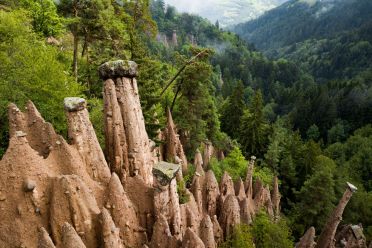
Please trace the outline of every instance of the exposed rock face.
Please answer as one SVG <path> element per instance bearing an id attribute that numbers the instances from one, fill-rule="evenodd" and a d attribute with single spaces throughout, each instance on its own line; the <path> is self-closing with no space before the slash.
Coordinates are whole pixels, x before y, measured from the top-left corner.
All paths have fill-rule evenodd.
<path id="1" fill-rule="evenodd" d="M 137 217 L 137 212 L 134 205 L 128 197 L 117 175 L 113 173 L 110 182 L 108 186 L 107 194 L 107 199 L 105 207 L 110 211 L 112 217 L 115 224 L 120 227 L 120 237 L 126 246 L 131 247 L 140 247 L 144 243 L 146 243 L 146 236 L 144 232 L 140 226 L 139 221 Z"/>
<path id="2" fill-rule="evenodd" d="M 62 241 L 63 247 L 76 248 L 86 248 L 86 247 L 83 242 L 78 235 L 73 227 L 67 222 L 62 226 Z"/>
<path id="3" fill-rule="evenodd" d="M 57 246 L 62 243 L 63 230 L 64 222 L 72 223 L 76 231 L 80 236 L 86 246 L 93 247 L 98 243 L 96 230 L 98 225 L 98 217 L 100 211 L 94 196 L 80 178 L 75 175 L 70 176 L 59 176 L 53 180 L 51 204 L 50 209 L 50 222 L 54 240 L 55 240 Z"/>
<path id="4" fill-rule="evenodd" d="M 280 215 L 280 198 L 281 198 L 279 190 L 278 179 L 276 175 L 274 178 L 273 186 L 273 190 L 271 194 L 271 196 L 273 208 L 274 215 L 276 220 L 279 219 Z"/>
<path id="5" fill-rule="evenodd" d="M 150 248 L 157 248 L 170 247 L 169 245 L 172 241 L 172 237 L 167 220 L 164 215 L 160 214 L 157 219 L 154 226 L 154 229 L 150 245 Z"/>
<path id="6" fill-rule="evenodd" d="M 221 216 L 219 220 L 219 222 L 224 232 L 224 236 L 226 237 L 232 234 L 233 230 L 236 225 L 240 224 L 240 209 L 238 201 L 235 195 L 229 194 L 223 204 L 223 206 L 221 212 Z"/>
<path id="7" fill-rule="evenodd" d="M 200 225 L 200 237 L 204 244 L 205 248 L 215 248 L 217 247 L 216 244 L 214 237 L 214 235 L 213 224 L 209 215 L 205 215 Z"/>
<path id="8" fill-rule="evenodd" d="M 367 244 L 366 239 L 363 233 L 363 227 L 360 225 L 344 225 L 336 235 L 335 238 L 336 242 L 335 243 L 335 247 L 356 248 L 367 248 Z"/>
<path id="9" fill-rule="evenodd" d="M 120 248 L 124 248 L 123 244 L 120 238 L 120 231 L 115 225 L 110 214 L 107 210 L 107 209 L 103 208 L 101 214 L 102 235 L 102 237 L 104 248 L 113 248 L 111 247 Z"/>
<path id="10" fill-rule="evenodd" d="M 194 164 L 196 168 L 203 168 L 203 158 L 199 150 L 200 149 L 197 149 L 194 157 Z"/>
<path id="11" fill-rule="evenodd" d="M 145 127 L 144 119 L 140 103 L 136 78 L 137 72 L 137 67 L 135 63 L 130 61 L 112 61 L 104 64 L 99 68 L 100 76 L 105 82 L 104 103 L 105 101 L 105 131 L 106 139 L 113 142 L 107 142 L 117 146 L 107 146 L 107 154 L 111 154 L 110 161 L 110 167 L 114 162 L 116 167 L 120 167 L 125 171 L 120 174 L 132 176 L 140 175 L 147 184 L 152 185 L 153 181 L 152 174 L 152 168 L 156 159 L 152 156 L 151 143 L 148 137 Z M 121 166 L 120 161 L 125 161 L 125 143 L 127 148 L 127 153 L 128 169 L 124 162 Z M 114 111 L 118 113 L 119 106 L 121 116 L 114 116 Z M 121 122 L 123 126 L 124 133 L 121 127 Z M 118 124 L 120 127 L 113 127 Z M 126 138 L 126 143 L 122 140 Z M 116 136 L 120 133 L 119 137 Z"/>
<path id="12" fill-rule="evenodd" d="M 342 219 L 342 215 L 344 210 L 352 195 L 357 189 L 353 184 L 347 183 L 347 188 L 339 202 L 338 206 L 335 208 L 332 214 L 329 218 L 318 239 L 316 247 L 321 248 L 334 247 L 334 239 L 336 232 L 338 226 Z"/>
<path id="13" fill-rule="evenodd" d="M 229 174 L 225 171 L 222 177 L 220 185 L 220 198 L 219 202 L 220 206 L 223 206 L 223 204 L 227 196 L 232 195 L 236 196 L 235 195 L 234 184 L 232 179 Z"/>
<path id="14" fill-rule="evenodd" d="M 194 177 L 191 190 L 193 194 L 198 207 L 199 213 L 203 213 L 203 201 L 202 190 L 200 182 L 200 177 L 196 175 Z"/>
<path id="15" fill-rule="evenodd" d="M 115 84 L 112 79 L 107 79 L 104 84 L 104 99 L 105 107 L 104 105 L 105 131 L 105 141 L 106 153 L 111 170 L 124 179 L 129 172 L 128 149 L 123 120 L 118 102 L 116 93 Z"/>
<path id="16" fill-rule="evenodd" d="M 314 227 L 310 227 L 303 236 L 300 240 L 296 245 L 296 248 L 314 248 L 316 244 L 314 240 L 315 238 L 315 229 Z"/>
<path id="17" fill-rule="evenodd" d="M 38 246 L 36 247 L 41 248 L 55 248 L 55 247 L 52 240 L 51 239 L 47 231 L 42 227 L 39 230 L 39 235 Z"/>
<path id="18" fill-rule="evenodd" d="M 85 100 L 81 98 L 66 98 L 64 102 L 65 107 L 69 126 L 69 137 L 72 145 L 75 145 L 81 156 L 87 166 L 86 168 L 88 173 L 93 180 L 107 184 L 110 178 L 111 174 L 105 159 L 97 138 L 93 127 L 89 119 L 89 114 L 85 107 L 86 105 Z"/>
<path id="19" fill-rule="evenodd" d="M 210 170 L 206 173 L 205 178 L 205 184 L 203 194 L 203 204 L 205 207 L 207 213 L 211 216 L 212 216 L 216 215 L 217 211 L 217 207 L 218 199 L 220 194 L 219 190 L 219 186 L 214 174 L 213 171 Z"/>
<path id="20" fill-rule="evenodd" d="M 186 231 L 185 235 L 182 242 L 182 248 L 205 248 L 203 241 L 189 228 Z"/>
<path id="21" fill-rule="evenodd" d="M 224 240 L 223 230 L 222 229 L 217 219 L 217 217 L 215 214 L 212 218 L 213 227 L 214 237 L 214 238 L 216 242 L 217 246 L 221 244 Z"/>
<path id="22" fill-rule="evenodd" d="M 249 200 L 253 198 L 253 175 L 254 165 L 256 158 L 255 156 L 252 156 L 249 164 L 248 167 L 247 173 L 245 181 L 245 188 L 246 194 Z"/>
<path id="23" fill-rule="evenodd" d="M 165 157 L 167 161 L 172 162 L 179 162 L 175 160 L 179 160 L 181 164 L 183 174 L 186 174 L 188 165 L 186 157 L 184 152 L 183 147 L 179 139 L 179 135 L 177 135 L 176 128 L 170 111 L 168 108 L 167 113 L 167 126 L 165 132 L 166 141 L 165 146 Z"/>
<path id="24" fill-rule="evenodd" d="M 132 78 L 136 77 L 138 74 L 138 66 L 135 62 L 131 61 L 117 60 L 118 61 L 113 61 L 107 62 L 101 65 L 99 69 L 99 72 L 100 76 L 103 80 L 123 77 Z"/>
<path id="25" fill-rule="evenodd" d="M 176 164 L 169 163 L 161 161 L 155 165 L 152 171 L 153 175 L 155 176 L 156 182 L 162 186 L 166 186 L 176 177 L 177 173 L 180 169 L 180 166 Z"/>
<path id="26" fill-rule="evenodd" d="M 214 154 L 215 150 L 213 146 L 210 142 L 206 142 L 205 144 L 204 142 L 204 148 L 203 159 L 203 163 L 204 161 L 203 165 L 205 169 L 207 168 Z"/>

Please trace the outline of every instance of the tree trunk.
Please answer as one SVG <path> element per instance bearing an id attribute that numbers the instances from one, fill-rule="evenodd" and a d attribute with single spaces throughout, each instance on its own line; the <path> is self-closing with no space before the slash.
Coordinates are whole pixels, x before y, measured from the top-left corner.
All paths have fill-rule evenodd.
<path id="1" fill-rule="evenodd" d="M 75 81 L 77 82 L 78 70 L 78 43 L 79 41 L 77 33 L 74 33 L 73 35 L 74 39 L 73 43 L 74 43 L 73 60 L 73 76 L 75 77 Z"/>

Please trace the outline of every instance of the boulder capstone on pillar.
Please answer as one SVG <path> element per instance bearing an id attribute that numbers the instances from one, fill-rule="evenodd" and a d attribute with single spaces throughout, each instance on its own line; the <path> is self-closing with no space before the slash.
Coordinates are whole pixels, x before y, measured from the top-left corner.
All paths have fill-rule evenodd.
<path id="1" fill-rule="evenodd" d="M 92 179 L 106 184 L 109 182 L 111 175 L 110 171 L 99 143 L 92 124 L 89 119 L 89 114 L 86 108 L 86 103 L 85 99 L 76 97 L 69 97 L 64 99 L 64 106 L 68 122 L 68 132 L 71 144 L 75 146 L 86 164 L 86 170 Z"/>
<path id="2" fill-rule="evenodd" d="M 132 61 L 117 60 L 104 63 L 100 66 L 99 71 L 101 79 L 105 81 L 104 86 L 105 122 L 106 152 L 108 156 L 110 167 L 116 170 L 123 179 L 123 175 L 132 177 L 139 175 L 148 185 L 152 185 L 153 180 L 152 173 L 152 169 L 155 159 L 151 151 L 151 142 L 148 137 L 145 127 L 144 117 L 141 108 L 136 78 L 137 74 L 137 64 Z"/>

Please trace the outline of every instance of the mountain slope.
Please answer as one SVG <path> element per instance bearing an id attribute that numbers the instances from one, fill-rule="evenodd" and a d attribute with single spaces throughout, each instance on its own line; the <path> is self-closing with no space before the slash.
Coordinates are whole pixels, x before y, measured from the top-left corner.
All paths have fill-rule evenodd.
<path id="1" fill-rule="evenodd" d="M 222 27 L 230 26 L 233 25 L 251 20 L 263 14 L 264 12 L 274 8 L 287 1 L 288 0 L 224 0 L 188 1 L 170 0 L 166 0 L 165 2 L 174 6 L 177 7 L 178 10 L 188 12 L 195 13 L 207 18 L 213 22 L 218 20 Z"/>
<path id="2" fill-rule="evenodd" d="M 255 20 L 235 26 L 235 31 L 246 40 L 254 44 L 258 48 L 270 54 L 276 49 L 285 46 L 311 38 L 322 38 L 332 36 L 339 32 L 352 30 L 365 24 L 372 21 L 372 1 L 367 0 L 292 0 L 272 10 Z"/>

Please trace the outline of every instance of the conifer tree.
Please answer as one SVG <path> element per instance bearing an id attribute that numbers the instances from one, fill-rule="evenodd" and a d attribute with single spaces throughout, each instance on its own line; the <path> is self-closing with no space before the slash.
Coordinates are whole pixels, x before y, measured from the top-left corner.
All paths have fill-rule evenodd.
<path id="1" fill-rule="evenodd" d="M 233 138 L 237 139 L 239 135 L 239 130 L 240 122 L 244 112 L 245 107 L 244 98 L 244 87 L 241 81 L 239 81 L 232 94 L 228 99 L 225 107 L 222 111 L 221 122 L 221 129 Z"/>
<path id="2" fill-rule="evenodd" d="M 259 156 L 263 156 L 264 151 L 266 146 L 268 142 L 269 128 L 268 124 L 266 124 L 263 114 L 263 101 L 261 91 L 257 90 L 251 104 L 249 111 L 245 111 L 242 117 L 240 125 L 238 142 L 242 145 L 242 149 L 247 157 L 252 155 Z"/>

